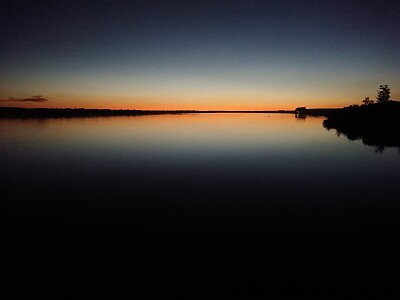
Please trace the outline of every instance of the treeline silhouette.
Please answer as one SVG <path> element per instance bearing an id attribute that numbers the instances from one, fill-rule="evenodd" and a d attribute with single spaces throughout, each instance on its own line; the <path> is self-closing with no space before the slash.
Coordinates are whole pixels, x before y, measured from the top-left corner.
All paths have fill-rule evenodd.
<path id="1" fill-rule="evenodd" d="M 78 108 L 74 109 L 68 108 L 32 108 L 0 107 L 0 118 L 14 118 L 18 119 L 33 118 L 70 118 L 93 117 L 131 116 L 157 115 L 180 114 L 187 114 L 194 113 L 198 114 L 207 113 L 289 113 L 293 114 L 295 111 L 287 110 L 279 110 L 270 111 L 266 110 L 262 111 L 251 110 L 253 111 L 241 110 L 228 111 L 226 110 L 208 110 L 204 111 L 196 110 L 132 110 L 94 109 L 90 109 Z"/>
<path id="2" fill-rule="evenodd" d="M 361 139 L 365 145 L 376 147 L 376 152 L 382 152 L 387 147 L 396 147 L 400 149 L 400 102 L 396 101 L 385 101 L 362 106 L 354 105 L 333 111 L 328 115 L 326 120 L 322 124 L 328 130 L 335 129 L 338 135 L 343 134 L 350 140 L 357 140 Z"/>
<path id="3" fill-rule="evenodd" d="M 26 108 L 4 107 L 0 109 L 0 117 L 5 118 L 70 118 L 93 117 L 101 117 L 124 116 L 154 115 L 159 114 L 175 114 L 190 113 L 195 111 L 172 111 L 150 110 L 122 110 L 104 109 L 64 108 L 34 108 L 30 109 Z"/>
<path id="4" fill-rule="evenodd" d="M 335 108 L 316 108 L 308 109 L 305 107 L 297 107 L 294 112 L 297 119 L 298 118 L 304 119 L 308 116 L 319 117 L 326 117 L 335 111 L 339 109 Z"/>

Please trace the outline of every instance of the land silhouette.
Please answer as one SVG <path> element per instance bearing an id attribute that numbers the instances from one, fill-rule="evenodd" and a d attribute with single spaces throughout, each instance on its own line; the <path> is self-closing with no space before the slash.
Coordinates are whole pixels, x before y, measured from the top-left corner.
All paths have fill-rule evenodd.
<path id="1" fill-rule="evenodd" d="M 377 103 L 367 97 L 362 101 L 363 105 L 353 105 L 332 111 L 327 115 L 327 119 L 323 122 L 323 126 L 328 130 L 335 129 L 338 135 L 344 134 L 350 140 L 361 140 L 365 145 L 374 146 L 377 152 L 382 153 L 386 147 L 394 147 L 398 148 L 400 153 L 400 102 L 396 101 L 390 100 L 390 88 L 386 85 L 380 85 L 376 97 Z"/>
<path id="2" fill-rule="evenodd" d="M 382 153 L 386 147 L 394 147 L 398 148 L 400 153 L 400 101 L 390 100 L 390 88 L 386 85 L 380 85 L 377 91 L 376 102 L 369 97 L 365 97 L 362 101 L 363 105 L 351 105 L 343 108 L 335 109 L 308 109 L 305 107 L 298 107 L 294 110 L 296 118 L 303 119 L 309 116 L 322 116 L 326 118 L 323 122 L 323 125 L 328 131 L 333 129 L 336 130 L 338 136 L 345 135 L 350 141 L 361 140 L 365 145 L 375 147 L 377 153 Z"/>

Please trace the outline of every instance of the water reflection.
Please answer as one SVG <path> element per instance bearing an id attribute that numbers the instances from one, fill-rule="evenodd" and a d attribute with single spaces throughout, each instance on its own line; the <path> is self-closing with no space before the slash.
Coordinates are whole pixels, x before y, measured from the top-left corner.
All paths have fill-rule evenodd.
<path id="1" fill-rule="evenodd" d="M 391 130 L 375 128 L 375 130 L 371 130 L 370 126 L 357 126 L 349 124 L 345 124 L 341 126 L 333 126 L 328 122 L 324 122 L 323 125 L 327 130 L 335 129 L 337 136 L 343 135 L 347 137 L 351 141 L 361 140 L 363 144 L 369 146 L 374 147 L 376 153 L 382 153 L 387 148 L 397 148 L 400 155 L 400 137 L 399 132 L 395 127 Z"/>
<path id="2" fill-rule="evenodd" d="M 321 127 L 321 118 L 308 118 L 299 123 L 292 115 L 276 114 L 222 114 L 204 115 L 175 115 L 83 119 L 13 120 L 0 120 L 0 149 L 1 219 L 3 223 L 3 250 L 18 257 L 7 270 L 10 279 L 6 285 L 21 293 L 39 296 L 65 294 L 65 298 L 74 298 L 74 287 L 82 282 L 90 289 L 89 295 L 108 295 L 112 298 L 161 298 L 168 294 L 173 298 L 201 299 L 246 298 L 252 299 L 287 298 L 344 299 L 361 294 L 383 299 L 396 289 L 398 231 L 400 162 L 398 154 L 388 150 L 378 156 L 356 143 L 341 139 Z"/>

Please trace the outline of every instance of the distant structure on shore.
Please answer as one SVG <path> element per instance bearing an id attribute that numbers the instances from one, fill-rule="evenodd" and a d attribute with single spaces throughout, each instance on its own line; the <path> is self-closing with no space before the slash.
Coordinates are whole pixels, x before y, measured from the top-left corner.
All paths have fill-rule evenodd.
<path id="1" fill-rule="evenodd" d="M 295 110 L 295 114 L 298 115 L 306 114 L 307 110 L 306 107 L 297 107 Z"/>
<path id="2" fill-rule="evenodd" d="M 317 117 L 322 116 L 326 117 L 335 112 L 338 109 L 330 108 L 318 108 L 308 109 L 305 107 L 297 107 L 294 112 L 295 112 L 295 116 L 299 118 L 304 118 L 307 116 L 315 116 Z"/>
<path id="3" fill-rule="evenodd" d="M 307 116 L 307 111 L 306 107 L 297 107 L 294 112 L 295 112 L 295 117 L 299 119 L 305 119 Z"/>

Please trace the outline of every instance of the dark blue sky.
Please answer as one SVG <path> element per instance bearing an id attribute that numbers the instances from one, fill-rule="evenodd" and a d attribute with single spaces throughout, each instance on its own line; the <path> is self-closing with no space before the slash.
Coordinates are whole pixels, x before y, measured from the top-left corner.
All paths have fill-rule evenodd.
<path id="1" fill-rule="evenodd" d="M 393 98 L 400 98 L 400 1 L 92 1 L 51 1 L 7 1 L 1 5 L 0 14 L 1 59 L 0 64 L 0 99 L 23 98 L 40 95 L 50 100 L 39 106 L 155 108 L 250 108 L 292 108 L 297 105 L 318 106 L 343 105 L 360 102 L 366 96 L 373 98 L 379 84 L 390 84 Z M 0 105 L 10 105 L 11 101 L 2 101 Z"/>

